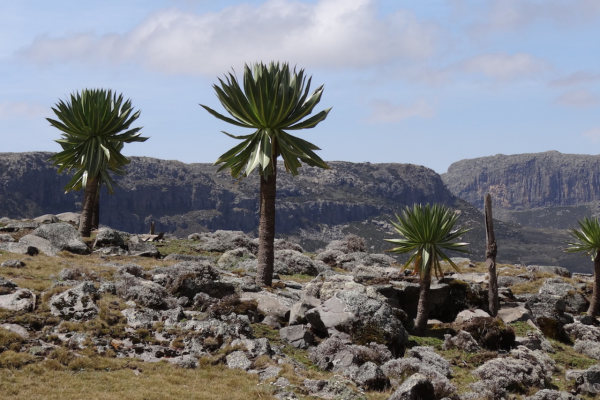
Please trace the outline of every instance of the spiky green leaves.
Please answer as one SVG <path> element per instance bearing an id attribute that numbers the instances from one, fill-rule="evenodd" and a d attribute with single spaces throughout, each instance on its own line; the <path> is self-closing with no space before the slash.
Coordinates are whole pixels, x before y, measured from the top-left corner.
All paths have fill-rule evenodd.
<path id="1" fill-rule="evenodd" d="M 236 136 L 224 133 L 243 142 L 219 157 L 215 164 L 223 164 L 219 170 L 230 169 L 233 177 L 247 176 L 257 167 L 261 175 L 268 176 L 273 173 L 272 162 L 281 154 L 287 171 L 297 176 L 301 162 L 326 169 L 330 167 L 313 151 L 321 149 L 310 143 L 284 131 L 313 128 L 326 118 L 331 108 L 320 112 L 306 120 L 320 100 L 323 92 L 323 85 L 309 95 L 311 78 L 307 79 L 302 68 L 299 72 L 290 69 L 287 63 L 281 64 L 272 62 L 267 66 L 261 63 L 254 64 L 252 70 L 247 64 L 244 69 L 243 85 L 240 85 L 235 74 L 229 73 L 224 80 L 219 79 L 220 86 L 214 85 L 217 97 L 232 118 L 223 115 L 206 106 L 201 104 L 211 115 L 236 126 L 255 129 L 252 135 Z"/>
<path id="2" fill-rule="evenodd" d="M 577 241 L 567 243 L 569 247 L 565 248 L 565 252 L 585 252 L 590 256 L 592 261 L 594 261 L 598 255 L 600 248 L 600 224 L 597 218 L 588 219 L 586 216 L 583 220 L 579 220 L 580 230 L 571 227 L 569 234 Z"/>
<path id="3" fill-rule="evenodd" d="M 396 214 L 397 222 L 391 221 L 396 231 L 404 238 L 398 239 L 384 239 L 397 246 L 387 251 L 400 254 L 413 252 L 403 268 L 407 268 L 412 262 L 415 268 L 415 273 L 419 273 L 421 277 L 430 276 L 432 269 L 436 276 L 444 276 L 440 265 L 440 261 L 446 261 L 456 269 L 459 269 L 450 258 L 445 254 L 444 250 L 448 250 L 467 253 L 466 247 L 468 243 L 458 242 L 459 237 L 469 230 L 464 228 L 454 229 L 459 215 L 443 205 L 435 204 L 433 206 L 416 204 L 412 208 L 407 206 L 400 216 Z"/>
<path id="4" fill-rule="evenodd" d="M 75 174 L 65 188 L 66 191 L 78 190 L 86 186 L 88 178 L 97 178 L 112 192 L 114 182 L 109 173 L 124 174 L 123 166 L 129 163 L 128 159 L 121 154 L 124 143 L 139 142 L 147 141 L 148 137 L 141 137 L 141 127 L 130 129 L 131 124 L 139 117 L 140 111 L 134 112 L 130 100 L 124 100 L 122 95 L 113 95 L 112 90 L 96 89 L 86 89 L 71 95 L 69 100 L 65 101 L 61 100 L 52 108 L 58 120 L 47 118 L 50 124 L 61 131 L 61 139 L 55 141 L 64 149 L 50 158 L 59 168 L 58 172 L 76 170 Z"/>

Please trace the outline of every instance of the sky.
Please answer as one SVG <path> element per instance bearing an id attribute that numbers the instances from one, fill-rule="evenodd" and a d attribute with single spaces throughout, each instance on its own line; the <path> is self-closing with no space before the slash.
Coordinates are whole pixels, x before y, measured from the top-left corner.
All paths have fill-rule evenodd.
<path id="1" fill-rule="evenodd" d="M 563 153 L 600 154 L 600 0 L 129 0 L 125 1 L 53 0 L 0 0 L 0 152 L 59 151 L 59 132 L 44 119 L 53 116 L 52 105 L 85 88 L 107 88 L 123 94 L 141 114 L 137 124 L 149 141 L 125 145 L 124 154 L 193 162 L 214 162 L 221 154 L 239 142 L 220 133 L 247 134 L 252 131 L 230 125 L 209 115 L 198 103 L 224 112 L 211 86 L 231 70 L 241 73 L 245 63 L 286 61 L 312 76 L 312 89 L 324 84 L 325 90 L 316 111 L 333 107 L 328 117 L 315 128 L 294 133 L 322 148 L 319 154 L 324 160 L 381 163 L 388 162 L 424 165 L 442 174 L 456 160 L 499 154 L 516 154 L 556 150 Z"/>

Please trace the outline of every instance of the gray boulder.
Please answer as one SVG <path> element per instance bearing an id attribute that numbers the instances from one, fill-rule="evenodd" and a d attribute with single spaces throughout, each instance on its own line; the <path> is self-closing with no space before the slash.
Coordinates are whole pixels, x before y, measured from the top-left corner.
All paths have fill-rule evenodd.
<path id="1" fill-rule="evenodd" d="M 38 248 L 34 246 L 19 242 L 0 242 L 0 250 L 8 252 L 17 254 L 21 254 L 33 256 L 39 254 Z"/>
<path id="2" fill-rule="evenodd" d="M 241 231 L 230 231 L 218 230 L 213 233 L 204 233 L 200 234 L 199 243 L 196 247 L 198 251 L 215 252 L 219 252 L 223 253 L 229 250 L 233 250 L 242 247 L 246 248 L 253 253 L 257 252 L 257 247 L 251 239 Z"/>
<path id="3" fill-rule="evenodd" d="M 569 270 L 563 267 L 553 266 L 528 265 L 526 268 L 529 272 L 543 272 L 555 274 L 564 277 L 570 278 L 571 274 Z"/>
<path id="4" fill-rule="evenodd" d="M 15 324 L 3 323 L 5 324 L 0 324 L 0 328 L 9 331 L 18 335 L 22 338 L 25 339 L 29 339 L 30 336 L 27 330 L 23 327 L 19 325 Z"/>
<path id="5" fill-rule="evenodd" d="M 359 367 L 352 375 L 351 379 L 359 385 L 364 388 L 370 390 L 376 390 L 380 391 L 384 389 L 388 384 L 388 380 L 384 374 L 379 366 L 372 362 L 366 362 Z"/>
<path id="6" fill-rule="evenodd" d="M 263 291 L 258 293 L 250 292 L 244 292 L 240 299 L 242 301 L 248 301 L 255 300 L 257 303 L 257 309 L 260 314 L 264 316 L 272 316 L 278 320 L 285 321 L 289 320 L 290 311 L 296 300 L 273 293 Z"/>
<path id="7" fill-rule="evenodd" d="M 574 321 L 571 315 L 565 313 L 566 309 L 566 302 L 562 297 L 548 294 L 537 294 L 529 297 L 524 306 L 532 313 L 533 320 L 543 333 L 547 337 L 560 340 L 567 340 L 568 337 L 563 327 L 567 324 L 573 323 Z"/>
<path id="8" fill-rule="evenodd" d="M 371 338 L 367 341 L 374 341 L 387 345 L 395 354 L 402 354 L 408 338 L 408 334 L 388 303 L 355 291 L 340 291 L 320 306 L 308 311 L 305 316 L 312 326 L 319 331 L 326 333 L 333 329 L 348 334 L 358 340 Z"/>
<path id="9" fill-rule="evenodd" d="M 252 364 L 252 363 L 243 351 L 235 351 L 226 356 L 226 361 L 228 368 L 233 369 L 241 369 L 245 371 L 249 370 Z"/>
<path id="10" fill-rule="evenodd" d="M 33 219 L 33 222 L 35 222 L 39 224 L 45 224 L 56 223 L 60 221 L 55 215 L 50 214 L 46 214 L 41 216 L 40 216 Z"/>
<path id="11" fill-rule="evenodd" d="M 217 264 L 221 268 L 227 269 L 231 269 L 235 268 L 238 263 L 245 260 L 249 259 L 253 260 L 257 258 L 246 248 L 241 248 L 226 251 L 219 259 Z"/>
<path id="12" fill-rule="evenodd" d="M 160 252 L 158 250 L 155 245 L 145 242 L 139 243 L 129 243 L 128 247 L 130 255 L 133 256 L 151 257 L 156 258 L 160 256 Z"/>
<path id="13" fill-rule="evenodd" d="M 315 260 L 324 262 L 326 264 L 332 267 L 337 265 L 337 261 L 336 263 L 337 257 L 341 256 L 346 253 L 339 250 L 325 250 L 325 251 L 318 253 L 316 257 L 315 256 Z"/>
<path id="14" fill-rule="evenodd" d="M 340 251 L 346 254 L 350 253 L 361 252 L 366 252 L 366 247 L 364 239 L 356 235 L 351 234 L 340 240 L 333 240 L 327 245 L 326 250 L 335 250 Z"/>
<path id="15" fill-rule="evenodd" d="M 15 239 L 9 234 L 0 234 L 0 242 L 15 242 Z"/>
<path id="16" fill-rule="evenodd" d="M 109 228 L 102 228 L 97 234 L 95 242 L 93 247 L 103 247 L 112 246 L 125 247 L 125 242 L 119 232 L 119 231 Z"/>
<path id="17" fill-rule="evenodd" d="M 84 321 L 94 318 L 98 315 L 99 309 L 95 302 L 97 294 L 97 291 L 92 282 L 83 282 L 77 286 L 62 293 L 52 296 L 50 300 L 50 310 L 53 315 L 58 316 L 65 320 L 72 321 Z"/>
<path id="18" fill-rule="evenodd" d="M 579 340 L 600 342 L 600 328 L 592 325 L 585 325 L 578 321 L 573 322 L 575 323 L 565 325 L 564 328 L 568 335 L 574 339 Z"/>
<path id="19" fill-rule="evenodd" d="M 586 340 L 576 340 L 573 348 L 577 352 L 585 355 L 596 360 L 600 360 L 600 343 L 596 341 Z"/>
<path id="20" fill-rule="evenodd" d="M 463 330 L 460 330 L 455 337 L 448 334 L 444 334 L 445 341 L 444 339 L 443 348 L 444 350 L 448 350 L 452 348 L 458 348 L 464 351 L 469 352 L 476 352 L 480 350 L 480 347 L 477 342 L 470 333 Z"/>
<path id="21" fill-rule="evenodd" d="M 578 400 L 577 397 L 565 391 L 559 391 L 547 389 L 542 389 L 532 396 L 525 397 L 524 400 Z"/>
<path id="22" fill-rule="evenodd" d="M 0 232 L 16 232 L 24 230 L 33 230 L 39 227 L 41 225 L 40 224 L 36 222 L 26 221 L 13 221 L 0 228 Z"/>
<path id="23" fill-rule="evenodd" d="M 67 223 L 57 223 L 51 224 L 43 225 L 33 231 L 32 235 L 48 240 L 56 252 L 63 251 L 63 250 L 77 254 L 89 254 L 90 251 L 87 245 L 81 240 L 81 236 L 77 230 L 71 225 Z"/>
<path id="24" fill-rule="evenodd" d="M 132 300 L 142 306 L 154 309 L 164 308 L 167 304 L 168 293 L 166 291 L 162 286 L 154 282 L 142 279 L 140 279 L 128 274 L 124 274 L 115 284 L 117 292 L 120 296 L 128 300 Z"/>
<path id="25" fill-rule="evenodd" d="M 393 258 L 384 254 L 369 254 L 361 252 L 355 252 L 353 253 L 345 254 L 341 255 L 336 258 L 336 266 L 348 271 L 352 271 L 356 267 L 360 265 L 367 266 L 371 266 L 376 265 L 382 267 L 390 267 L 396 261 Z"/>
<path id="26" fill-rule="evenodd" d="M 162 267 L 154 269 L 150 272 L 153 276 L 153 280 L 159 282 L 171 292 L 179 297 L 184 296 L 193 299 L 198 293 L 204 293 L 214 298 L 221 298 L 238 293 L 235 284 L 221 280 L 219 272 L 207 261 L 198 262 L 184 261 L 168 267 Z M 163 279 L 158 280 L 159 274 Z"/>
<path id="27" fill-rule="evenodd" d="M 274 253 L 275 259 L 286 266 L 286 271 L 275 271 L 280 274 L 289 275 L 301 274 L 306 275 L 315 276 L 319 273 L 313 262 L 310 258 L 295 250 L 279 250 Z"/>
<path id="28" fill-rule="evenodd" d="M 315 344 L 314 335 L 310 331 L 306 325 L 294 325 L 286 327 L 280 329 L 280 338 L 285 341 L 289 343 L 293 346 L 300 349 L 306 349 L 311 346 Z"/>
<path id="29" fill-rule="evenodd" d="M 15 259 L 11 259 L 5 261 L 0 264 L 0 267 L 11 268 L 21 268 L 25 267 L 25 263 L 23 261 Z"/>
<path id="30" fill-rule="evenodd" d="M 565 375 L 567 380 L 575 380 L 575 385 L 579 391 L 592 395 L 596 395 L 600 394 L 600 364 L 597 364 L 590 367 L 586 370 L 567 370 Z"/>
<path id="31" fill-rule="evenodd" d="M 317 398 L 330 399 L 357 400 L 363 400 L 365 399 L 364 395 L 357 393 L 353 390 L 351 381 L 345 379 L 337 376 L 335 376 L 328 380 L 305 380 L 303 383 L 309 394 Z"/>
<path id="32" fill-rule="evenodd" d="M 15 311 L 33 311 L 35 306 L 36 298 L 35 294 L 31 291 L 27 289 L 17 289 L 15 284 L 13 291 L 7 282 L 4 286 L 0 286 L 0 293 L 10 291 L 8 294 L 0 295 L 0 309 L 2 308 Z M 0 278 L 0 285 L 3 285 L 3 280 Z M 11 283 L 10 281 L 6 281 Z"/>
<path id="33" fill-rule="evenodd" d="M 403 382 L 401 386 L 390 396 L 388 400 L 412 400 L 435 399 L 434 387 L 430 380 L 422 374 L 416 373 L 411 376 Z"/>
<path id="34" fill-rule="evenodd" d="M 275 251 L 286 250 L 292 250 L 300 253 L 304 253 L 305 252 L 303 248 L 298 244 L 290 241 L 286 239 L 275 239 L 274 244 L 274 249 Z M 256 244 L 258 245 L 258 239 L 255 239 Z"/>
<path id="35" fill-rule="evenodd" d="M 121 313 L 125 316 L 127 320 L 127 324 L 131 327 L 135 329 L 143 328 L 148 329 L 152 328 L 153 325 L 161 321 L 161 313 L 155 310 L 144 308 L 139 309 L 133 308 L 128 308 L 121 311 Z"/>
<path id="36" fill-rule="evenodd" d="M 321 301 L 314 297 L 307 295 L 303 295 L 300 300 L 291 307 L 289 321 L 289 325 L 303 324 L 307 323 L 306 312 L 312 309 L 321 305 Z"/>
<path id="37" fill-rule="evenodd" d="M 59 221 L 73 224 L 77 226 L 79 226 L 80 222 L 80 215 L 79 213 L 69 212 L 64 212 L 66 213 L 61 213 L 56 215 Z"/>
<path id="38" fill-rule="evenodd" d="M 589 303 L 583 295 L 579 293 L 575 287 L 569 283 L 563 281 L 562 278 L 555 278 L 547 279 L 539 291 L 539 295 L 549 295 L 562 297 L 565 302 L 565 311 L 570 313 L 577 314 L 584 312 L 588 309 Z"/>

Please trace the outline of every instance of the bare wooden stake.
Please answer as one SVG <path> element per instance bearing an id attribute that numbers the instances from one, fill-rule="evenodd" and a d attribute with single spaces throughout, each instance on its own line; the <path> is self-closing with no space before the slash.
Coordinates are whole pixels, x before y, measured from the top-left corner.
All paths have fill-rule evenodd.
<path id="1" fill-rule="evenodd" d="M 485 213 L 486 237 L 486 265 L 488 266 L 489 276 L 489 309 L 491 317 L 496 317 L 499 309 L 498 290 L 496 264 L 497 246 L 494 233 L 492 214 L 492 199 L 489 193 L 485 197 L 484 201 Z"/>
<path id="2" fill-rule="evenodd" d="M 150 233 L 152 235 L 154 235 L 155 229 L 155 222 L 153 221 L 151 222 Z"/>

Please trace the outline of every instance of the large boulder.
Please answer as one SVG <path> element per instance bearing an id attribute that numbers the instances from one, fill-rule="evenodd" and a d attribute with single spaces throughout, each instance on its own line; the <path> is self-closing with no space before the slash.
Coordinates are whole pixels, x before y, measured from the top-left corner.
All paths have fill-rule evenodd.
<path id="1" fill-rule="evenodd" d="M 293 346 L 297 348 L 303 349 L 307 349 L 315 343 L 314 335 L 310 331 L 307 326 L 303 325 L 295 325 L 286 327 L 280 329 L 280 338 L 284 341 L 288 342 Z"/>
<path id="2" fill-rule="evenodd" d="M 33 231 L 32 235 L 48 240 L 53 248 L 57 252 L 62 251 L 66 251 L 77 254 L 88 254 L 90 251 L 87 245 L 83 242 L 79 233 L 71 224 L 62 222 L 64 223 L 58 223 L 43 225 Z"/>
<path id="3" fill-rule="evenodd" d="M 525 397 L 524 400 L 578 400 L 578 397 L 569 393 L 565 391 L 559 391 L 547 389 L 542 389 L 532 396 Z"/>
<path id="4" fill-rule="evenodd" d="M 562 277 L 571 278 L 571 272 L 567 269 L 563 267 L 555 266 L 545 266 L 533 265 L 529 265 L 525 268 L 530 272 L 542 272 L 555 274 Z"/>
<path id="5" fill-rule="evenodd" d="M 331 250 L 336 251 L 340 251 L 345 254 L 359 252 L 366 252 L 366 247 L 365 240 L 357 235 L 351 234 L 340 240 L 334 240 L 330 242 L 327 246 L 325 250 L 327 251 Z"/>
<path id="6" fill-rule="evenodd" d="M 586 370 L 567 370 L 565 374 L 567 380 L 575 380 L 575 385 L 579 391 L 592 395 L 600 395 L 600 364 L 597 364 L 590 367 Z"/>
<path id="7" fill-rule="evenodd" d="M 160 253 L 154 244 L 145 242 L 139 243 L 129 243 L 128 248 L 130 256 L 134 256 L 151 257 L 156 258 L 160 257 Z"/>
<path id="8" fill-rule="evenodd" d="M 15 311 L 33 311 L 35 305 L 36 297 L 34 293 L 27 289 L 14 287 L 14 290 L 9 290 L 8 285 L 6 286 L 0 286 L 0 293 L 4 293 L 8 292 L 8 294 L 0 295 L 0 310 L 2 308 Z M 0 285 L 2 284 L 2 280 L 0 277 Z"/>
<path id="9" fill-rule="evenodd" d="M 77 286 L 64 292 L 52 296 L 49 302 L 51 313 L 56 316 L 58 316 L 65 320 L 80 321 L 88 320 L 96 317 L 99 313 L 99 309 L 95 302 L 97 294 L 97 291 L 92 282 L 83 282 Z"/>
<path id="10" fill-rule="evenodd" d="M 589 303 L 585 297 L 577 291 L 575 287 L 569 283 L 565 282 L 562 278 L 559 277 L 555 278 L 547 279 L 539 290 L 540 295 L 560 296 L 565 301 L 565 311 L 574 314 L 578 314 L 586 311 L 589 307 Z"/>
<path id="11" fill-rule="evenodd" d="M 39 249 L 35 246 L 24 243 L 18 242 L 0 242 L 0 250 L 12 253 L 19 254 L 28 255 L 33 256 L 39 254 Z"/>
<path id="12" fill-rule="evenodd" d="M 588 357 L 598 360 L 600 360 L 600 343 L 596 341 L 588 340 L 576 340 L 573 348 L 575 351 L 585 355 Z"/>
<path id="13" fill-rule="evenodd" d="M 348 271 L 352 271 L 356 267 L 360 265 L 367 266 L 371 266 L 376 265 L 382 267 L 389 267 L 397 261 L 390 256 L 383 254 L 370 254 L 362 252 L 355 252 L 339 255 L 336 259 L 336 266 Z"/>
<path id="14" fill-rule="evenodd" d="M 320 306 L 308 311 L 305 316 L 314 329 L 326 333 L 343 332 L 351 336 L 357 344 L 373 342 L 384 344 L 396 354 L 403 354 L 404 347 L 408 339 L 408 335 L 402 324 L 388 303 L 379 299 L 357 291 L 340 291 Z"/>
<path id="15" fill-rule="evenodd" d="M 236 294 L 236 286 L 230 282 L 221 281 L 219 272 L 207 261 L 198 262 L 185 261 L 166 267 L 156 268 L 150 272 L 153 276 L 153 280 L 166 287 L 170 292 L 178 297 L 184 296 L 192 300 L 198 293 L 205 293 L 214 298 L 221 298 L 231 295 Z"/>
<path id="16" fill-rule="evenodd" d="M 246 248 L 242 247 L 235 249 L 226 251 L 219 259 L 217 264 L 221 268 L 228 269 L 232 269 L 236 268 L 237 264 L 242 261 L 249 259 L 253 260 L 257 258 Z"/>
<path id="17" fill-rule="evenodd" d="M 201 233 L 198 239 L 200 243 L 196 247 L 198 251 L 215 252 L 219 252 L 223 253 L 229 250 L 233 250 L 242 247 L 246 248 L 254 253 L 257 251 L 257 247 L 250 237 L 249 237 L 240 231 L 230 231 L 218 230 L 213 233 Z"/>
<path id="18" fill-rule="evenodd" d="M 102 228 L 97 234 L 95 242 L 93 247 L 103 247 L 112 246 L 125 247 L 125 241 L 117 230 L 109 228 Z"/>
<path id="19" fill-rule="evenodd" d="M 576 340 L 585 340 L 599 342 L 600 344 L 600 328 L 596 326 L 583 324 L 578 321 L 573 322 L 575 323 L 565 325 L 564 328 L 568 335 L 572 338 Z"/>
<path id="20" fill-rule="evenodd" d="M 524 306 L 531 312 L 534 321 L 546 337 L 559 340 L 568 340 L 568 336 L 564 330 L 564 325 L 569 324 L 574 322 L 573 317 L 565 313 L 566 309 L 566 301 L 560 296 L 545 294 L 537 294 L 529 297 Z"/>
<path id="21" fill-rule="evenodd" d="M 74 225 L 79 226 L 80 222 L 80 215 L 79 213 L 69 212 L 64 212 L 66 213 L 61 213 L 56 215 L 57 219 L 62 222 L 65 222 L 70 223 Z"/>
<path id="22" fill-rule="evenodd" d="M 307 295 L 303 295 L 300 300 L 293 305 L 290 311 L 289 325 L 304 324 L 307 322 L 306 317 L 306 312 L 312 309 L 321 305 L 321 301 L 314 297 Z"/>
<path id="23" fill-rule="evenodd" d="M 430 380 L 425 375 L 418 373 L 412 375 L 402 383 L 402 385 L 390 396 L 388 400 L 412 400 L 435 399 L 434 387 Z"/>
<path id="24" fill-rule="evenodd" d="M 318 275 L 319 272 L 314 263 L 310 258 L 295 250 L 279 250 L 274 253 L 275 260 L 286 266 L 285 271 L 279 270 L 275 272 L 285 275 L 294 275 L 298 274 L 314 276 Z"/>
<path id="25" fill-rule="evenodd" d="M 289 321 L 290 311 L 296 301 L 290 298 L 278 295 L 278 294 L 265 291 L 259 292 L 244 292 L 239 301 L 256 301 L 258 311 L 263 317 L 271 316 L 280 321 Z"/>

